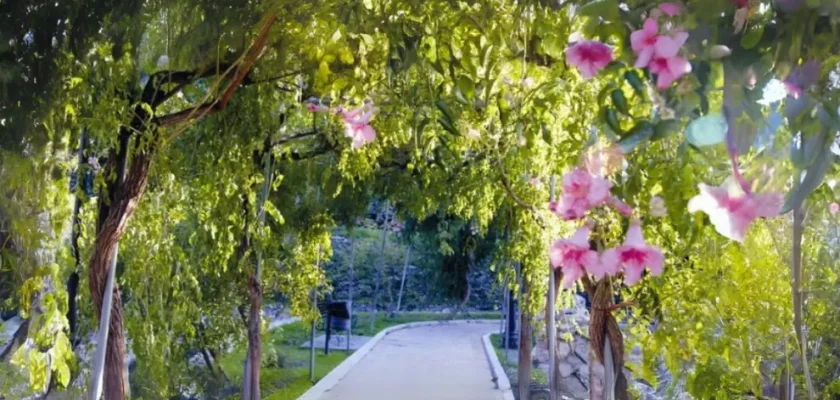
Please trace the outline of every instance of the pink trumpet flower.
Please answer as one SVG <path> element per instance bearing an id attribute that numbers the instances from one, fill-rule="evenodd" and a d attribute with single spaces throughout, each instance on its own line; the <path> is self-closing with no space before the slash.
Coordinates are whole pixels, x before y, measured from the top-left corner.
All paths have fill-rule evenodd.
<path id="1" fill-rule="evenodd" d="M 567 62 L 578 69 L 583 77 L 587 79 L 595 76 L 597 72 L 607 66 L 613 59 L 612 49 L 608 46 L 598 41 L 583 41 L 577 43 L 566 49 Z"/>
<path id="2" fill-rule="evenodd" d="M 559 239 L 551 246 L 550 253 L 550 258 L 551 264 L 555 269 L 560 267 L 563 274 L 562 286 L 568 289 L 574 287 L 574 282 L 581 278 L 587 271 L 592 272 L 598 272 L 600 268 L 599 258 L 597 252 L 590 250 L 590 246 L 588 241 L 590 232 L 595 223 L 591 221 L 587 221 L 585 225 L 578 229 L 572 237 L 568 239 Z"/>
<path id="3" fill-rule="evenodd" d="M 376 132 L 368 123 L 378 108 L 371 106 L 363 106 L 353 110 L 339 110 L 338 112 L 343 115 L 345 126 L 345 136 L 353 139 L 352 148 L 357 149 L 368 143 L 372 143 L 375 138 Z"/>
<path id="4" fill-rule="evenodd" d="M 815 60 L 810 60 L 795 68 L 788 76 L 785 80 L 784 83 L 789 95 L 795 98 L 800 97 L 804 91 L 809 89 L 817 80 L 820 74 L 820 64 Z"/>
<path id="5" fill-rule="evenodd" d="M 640 68 L 647 67 L 653 59 L 658 58 L 668 59 L 676 56 L 677 52 L 681 48 L 688 38 L 688 33 L 679 30 L 672 35 L 660 35 L 658 32 L 658 25 L 655 19 L 649 17 L 645 22 L 642 29 L 631 33 L 631 48 L 637 56 L 635 67 Z"/>
<path id="6" fill-rule="evenodd" d="M 831 215 L 836 215 L 839 211 L 840 213 L 840 204 L 836 203 L 837 202 L 832 202 L 829 206 L 829 213 L 830 211 Z"/>
<path id="7" fill-rule="evenodd" d="M 646 266 L 653 276 L 661 274 L 664 261 L 663 253 L 658 247 L 649 245 L 644 240 L 639 219 L 633 219 L 630 224 L 624 244 L 613 249 L 606 250 L 601 257 L 602 268 L 608 273 L 617 273 L 619 268 L 623 268 L 625 285 L 632 286 L 640 280 Z"/>
<path id="8" fill-rule="evenodd" d="M 746 231 L 753 220 L 760 217 L 769 218 L 778 215 L 784 202 L 783 195 L 779 193 L 747 194 L 733 178 L 729 178 L 719 187 L 713 187 L 703 184 L 698 185 L 700 193 L 689 201 L 688 210 L 692 213 L 701 211 L 707 214 L 718 233 L 732 240 L 743 242 Z"/>
<path id="9" fill-rule="evenodd" d="M 672 83 L 680 78 L 692 69 L 690 64 L 685 58 L 678 56 L 673 56 L 669 58 L 654 58 L 650 63 L 650 71 L 655 74 L 657 74 L 657 89 L 661 91 L 670 87 Z"/>
<path id="10" fill-rule="evenodd" d="M 629 218 L 632 214 L 633 210 L 630 206 L 614 196 L 610 196 L 607 200 L 607 203 L 622 215 Z"/>
<path id="11" fill-rule="evenodd" d="M 561 196 L 559 202 L 553 202 L 549 204 L 549 209 L 560 217 L 566 220 L 572 220 L 582 218 L 588 210 L 601 205 L 608 200 L 611 184 L 608 180 L 592 175 L 584 169 L 578 168 L 563 176 L 562 181 L 563 194 Z"/>
<path id="12" fill-rule="evenodd" d="M 681 8 L 679 4 L 673 3 L 667 2 L 669 3 L 661 3 L 658 7 L 658 9 L 667 15 L 671 17 L 679 15 L 681 12 Z"/>
<path id="13" fill-rule="evenodd" d="M 325 106 L 323 106 L 313 103 L 308 103 L 307 105 L 307 109 L 311 112 L 317 112 L 321 113 L 328 112 L 329 108 Z"/>

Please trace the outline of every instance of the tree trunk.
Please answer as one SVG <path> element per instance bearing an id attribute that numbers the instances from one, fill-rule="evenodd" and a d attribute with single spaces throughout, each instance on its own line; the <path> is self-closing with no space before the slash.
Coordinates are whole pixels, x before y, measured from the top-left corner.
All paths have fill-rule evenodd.
<path id="1" fill-rule="evenodd" d="M 261 323 L 260 314 L 262 303 L 262 294 L 260 285 L 256 277 L 252 277 L 249 283 L 249 294 L 251 298 L 251 304 L 249 321 L 248 336 L 249 345 L 247 359 L 249 374 L 243 378 L 246 380 L 243 384 L 251 388 L 248 393 L 251 397 L 245 397 L 246 393 L 243 389 L 243 400 L 258 400 L 261 398 L 259 381 L 260 375 L 261 353 L 261 340 L 260 333 Z"/>
<path id="2" fill-rule="evenodd" d="M 552 316 L 552 313 L 556 310 L 551 305 L 549 300 L 552 294 L 548 292 L 545 310 L 546 332 L 546 337 L 549 341 L 549 354 L 553 359 L 553 372 L 551 367 L 550 372 L 549 379 L 555 392 L 559 389 L 558 385 L 562 377 L 559 375 L 559 371 L 556 367 L 561 361 L 559 354 L 556 350 L 556 341 L 557 343 L 555 320 Z M 556 306 L 556 294 L 559 293 L 562 277 L 561 271 L 552 269 L 550 272 L 553 276 L 553 287 L 555 296 L 554 301 Z M 554 376 L 553 381 L 551 378 L 552 371 Z M 552 347 L 552 341 L 554 342 Z"/>
<path id="3" fill-rule="evenodd" d="M 153 156 L 151 150 L 141 149 L 134 158 L 122 184 L 118 180 L 110 205 L 100 207 L 100 212 L 108 210 L 104 217 L 100 214 L 100 227 L 95 240 L 93 253 L 89 269 L 89 287 L 97 316 L 101 314 L 105 288 L 109 270 L 120 240 L 125 231 L 128 222 L 146 186 L 149 169 Z M 124 400 L 128 393 L 128 375 L 126 359 L 126 348 L 121 299 L 118 284 L 114 282 L 113 296 L 106 352 L 106 362 L 104 374 L 104 394 L 106 400 Z M 117 162 L 121 163 L 118 168 L 124 170 L 127 159 L 128 135 L 123 131 Z"/>
<path id="4" fill-rule="evenodd" d="M 257 400 L 261 399 L 260 388 L 261 341 L 261 313 L 263 298 L 260 282 L 261 278 L 262 258 L 261 251 L 257 251 L 254 271 L 249 281 L 248 288 L 251 301 L 248 323 L 248 350 L 245 374 L 243 378 L 242 400 Z M 266 137 L 263 153 L 263 183 L 257 211 L 257 226 L 262 226 L 265 219 L 265 211 L 264 206 L 269 194 L 271 181 L 273 180 L 272 167 L 272 155 L 271 134 Z M 248 227 L 246 226 L 246 236 Z"/>
<path id="5" fill-rule="evenodd" d="M 532 330 L 531 317 L 529 313 L 522 311 L 520 315 L 519 352 L 518 357 L 518 377 L 519 399 L 529 399 L 530 395 L 531 374 L 532 366 L 532 345 L 531 340 Z"/>
<path id="6" fill-rule="evenodd" d="M 82 202 L 80 196 L 76 195 L 72 217 L 71 242 L 72 251 L 75 263 L 74 269 L 67 282 L 68 304 L 67 318 L 68 322 L 68 335 L 73 349 L 77 345 L 78 319 L 78 314 L 77 297 L 80 278 L 79 272 L 82 268 L 82 263 L 78 240 L 80 235 L 80 220 L 79 215 L 82 206 Z M 85 151 L 87 143 L 87 135 L 86 128 L 83 128 L 80 140 L 77 174 L 79 178 L 77 181 L 77 190 L 84 190 L 83 185 L 80 179 L 83 165 L 86 164 L 85 155 Z"/>
<path id="7" fill-rule="evenodd" d="M 794 324 L 804 377 L 809 400 L 815 400 L 815 394 L 811 378 L 808 361 L 807 346 L 807 338 L 805 334 L 803 323 L 803 311 L 804 295 L 802 289 L 802 263 L 801 248 L 803 237 L 803 232 L 804 212 L 800 206 L 793 209 L 793 232 L 792 255 L 792 265 L 793 285 L 792 289 L 794 312 Z"/>
<path id="8" fill-rule="evenodd" d="M 532 368 L 532 345 L 531 341 L 532 329 L 532 319 L 530 313 L 526 311 L 527 305 L 526 301 L 521 301 L 519 336 L 518 369 L 518 381 L 519 399 L 526 400 L 530 398 L 531 372 Z M 521 283 L 520 296 L 528 291 L 527 283 L 523 279 L 519 279 Z"/>

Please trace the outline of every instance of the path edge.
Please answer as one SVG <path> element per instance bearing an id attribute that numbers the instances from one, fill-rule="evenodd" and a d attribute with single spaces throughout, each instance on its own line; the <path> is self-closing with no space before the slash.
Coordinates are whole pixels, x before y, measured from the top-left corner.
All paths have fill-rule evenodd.
<path id="1" fill-rule="evenodd" d="M 500 362 L 490 339 L 490 338 L 493 333 L 489 333 L 483 336 L 483 341 L 485 353 L 487 357 L 491 373 L 496 383 L 497 389 L 501 391 L 503 400 L 514 400 L 514 397 L 508 376 Z"/>
<path id="2" fill-rule="evenodd" d="M 390 334 L 397 331 L 405 329 L 429 326 L 465 324 L 479 324 L 491 323 L 498 324 L 498 320 L 479 319 L 477 320 L 454 320 L 432 321 L 423 321 L 407 323 L 387 328 L 377 334 L 321 379 L 312 387 L 296 400 L 318 400 L 322 395 L 336 386 L 341 379 L 371 351 L 376 344 Z M 509 399 L 505 396 L 505 400 L 513 400 L 513 396 Z"/>

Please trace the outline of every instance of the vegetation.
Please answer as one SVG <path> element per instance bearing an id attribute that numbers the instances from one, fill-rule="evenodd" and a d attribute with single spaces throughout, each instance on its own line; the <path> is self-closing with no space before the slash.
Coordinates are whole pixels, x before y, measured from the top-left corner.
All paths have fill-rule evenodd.
<path id="1" fill-rule="evenodd" d="M 198 375 L 231 371 L 226 388 L 246 400 L 262 398 L 295 373 L 261 365 L 276 343 L 262 322 L 264 296 L 278 294 L 305 323 L 320 319 L 311 297 L 349 294 L 349 261 L 334 237 L 359 238 L 359 302 L 373 310 L 395 310 L 394 289 L 405 254 L 394 243 L 414 248 L 427 287 L 409 285 L 404 304 L 450 304 L 453 310 L 494 307 L 493 290 L 505 287 L 518 294 L 522 312 L 522 348 L 531 348 L 531 321 L 544 309 L 551 264 L 560 283 L 587 293 L 593 304 L 590 329 L 593 357 L 620 372 L 630 345 L 643 349 L 644 362 L 627 367 L 653 384 L 662 365 L 696 398 L 740 398 L 795 384 L 797 396 L 813 399 L 840 395 L 837 220 L 840 42 L 837 38 L 840 9 L 834 0 L 722 0 L 663 2 L 650 0 L 508 1 L 393 0 L 335 1 L 64 1 L 22 0 L 0 4 L 0 301 L 23 321 L 0 356 L 0 395 L 18 399 L 57 391 L 90 389 L 93 351 L 83 351 L 98 328 L 104 304 L 111 304 L 103 392 L 108 400 L 174 398 L 197 386 L 195 395 L 212 398 L 215 389 L 201 383 Z M 188 354 L 227 360 L 200 372 L 183 366 Z M 382 225 L 402 221 L 401 235 L 381 236 Z M 522 381 L 531 377 L 526 355 L 517 369 Z M 234 377 L 232 356 L 250 367 Z M 560 290 L 560 304 L 569 304 L 572 290 Z M 600 354 L 608 340 L 614 357 Z"/>

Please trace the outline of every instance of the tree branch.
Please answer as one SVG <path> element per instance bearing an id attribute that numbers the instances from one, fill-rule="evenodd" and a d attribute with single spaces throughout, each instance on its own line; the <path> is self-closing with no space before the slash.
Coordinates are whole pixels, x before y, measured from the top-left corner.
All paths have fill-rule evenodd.
<path id="1" fill-rule="evenodd" d="M 508 178 L 504 170 L 503 163 L 500 156 L 498 162 L 501 178 L 502 184 L 508 194 L 517 205 L 533 212 L 536 212 L 536 208 L 532 205 L 524 201 L 516 195 L 511 186 Z"/>
<path id="2" fill-rule="evenodd" d="M 255 62 L 261 54 L 267 40 L 270 29 L 276 21 L 277 16 L 271 13 L 253 44 L 248 50 L 240 59 L 236 74 L 226 88 L 220 98 L 180 111 L 153 119 L 155 123 L 160 126 L 168 126 L 200 119 L 207 115 L 223 110 L 227 105 L 237 88 L 241 86 L 246 77 L 252 69 Z M 170 135 L 170 140 L 184 130 L 182 129 Z M 233 65 L 224 72 L 223 77 L 233 69 Z"/>

